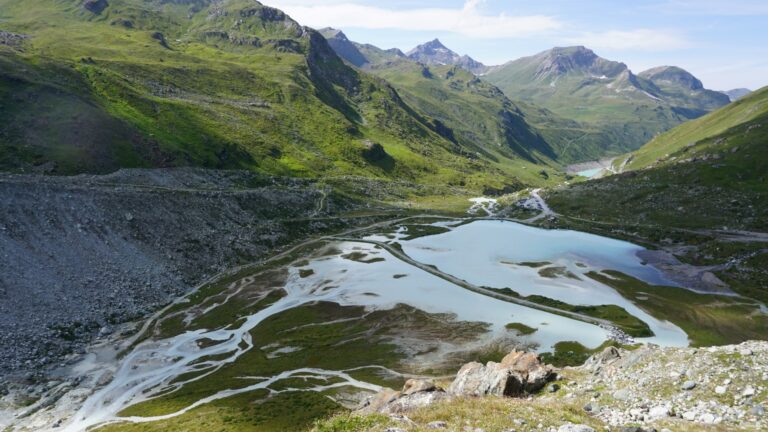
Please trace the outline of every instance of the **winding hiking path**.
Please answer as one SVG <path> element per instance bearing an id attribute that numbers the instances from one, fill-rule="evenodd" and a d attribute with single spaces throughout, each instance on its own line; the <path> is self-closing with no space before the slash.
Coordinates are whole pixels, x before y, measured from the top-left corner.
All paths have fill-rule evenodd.
<path id="1" fill-rule="evenodd" d="M 560 216 L 552 210 L 548 205 L 545 200 L 541 197 L 539 193 L 542 189 L 536 189 L 531 192 L 531 198 L 537 202 L 538 207 L 541 211 L 541 213 L 531 218 L 525 220 L 521 220 L 518 222 L 527 223 L 533 223 L 539 220 L 552 216 Z"/>

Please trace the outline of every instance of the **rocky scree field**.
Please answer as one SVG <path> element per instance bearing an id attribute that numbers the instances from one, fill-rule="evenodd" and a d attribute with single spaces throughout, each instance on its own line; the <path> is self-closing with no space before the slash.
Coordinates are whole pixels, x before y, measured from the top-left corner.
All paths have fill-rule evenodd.
<path id="1" fill-rule="evenodd" d="M 34 175 L 0 175 L 0 195 L 4 196 L 0 208 L 0 296 L 2 300 L 0 339 L 5 348 L 0 354 L 1 374 L 38 370 L 67 356 L 78 355 L 93 336 L 109 334 L 115 324 L 140 318 L 217 273 L 256 261 L 297 240 L 377 220 L 376 210 L 355 214 L 348 213 L 362 205 L 313 181 L 275 178 L 242 171 L 215 171 L 192 169 L 158 170 L 123 170 L 104 176 L 53 177 Z"/>

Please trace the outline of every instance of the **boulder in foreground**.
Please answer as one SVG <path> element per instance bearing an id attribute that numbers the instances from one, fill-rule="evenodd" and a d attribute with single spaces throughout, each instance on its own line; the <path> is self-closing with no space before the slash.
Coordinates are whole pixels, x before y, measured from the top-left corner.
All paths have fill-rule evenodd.
<path id="1" fill-rule="evenodd" d="M 447 390 L 450 394 L 461 396 L 483 396 L 490 395 L 512 397 L 518 397 L 537 392 L 556 376 L 551 366 L 543 364 L 535 353 L 513 351 L 502 359 L 501 363 L 489 362 L 485 365 L 475 362 L 469 363 L 463 366 L 458 373 L 456 378 Z"/>
<path id="2" fill-rule="evenodd" d="M 485 365 L 475 362 L 464 365 L 459 371 L 456 378 L 449 387 L 447 391 L 437 386 L 430 380 L 409 379 L 400 392 L 390 389 L 385 389 L 365 401 L 359 411 L 366 413 L 397 414 L 430 405 L 436 402 L 450 399 L 457 396 L 484 396 L 491 395 L 509 397 L 521 397 L 541 390 L 555 375 L 551 366 L 543 364 L 535 353 L 513 351 L 502 359 L 501 363 L 489 362 Z"/>

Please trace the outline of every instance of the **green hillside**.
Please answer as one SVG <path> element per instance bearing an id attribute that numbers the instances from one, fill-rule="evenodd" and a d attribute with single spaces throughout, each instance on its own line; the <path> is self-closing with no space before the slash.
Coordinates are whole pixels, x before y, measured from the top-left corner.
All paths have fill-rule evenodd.
<path id="1" fill-rule="evenodd" d="M 617 161 L 617 166 L 625 165 L 625 169 L 640 169 L 655 165 L 665 165 L 693 158 L 720 157 L 718 152 L 732 151 L 734 147 L 743 144 L 745 129 L 750 131 L 750 137 L 764 124 L 768 115 L 768 87 L 753 93 L 715 112 L 685 124 L 657 137 L 638 150 Z"/>
<path id="2" fill-rule="evenodd" d="M 590 125 L 603 133 L 606 139 L 598 143 L 603 146 L 604 153 L 614 155 L 638 148 L 658 134 L 728 103 L 729 99 L 722 94 L 704 89 L 699 81 L 680 68 L 659 68 L 640 75 L 633 74 L 625 64 L 604 59 L 585 47 L 557 48 L 511 62 L 493 69 L 484 78 L 501 88 L 511 99 L 527 101 L 548 109 L 563 117 Z"/>
<path id="3" fill-rule="evenodd" d="M 280 11 L 251 0 L 151 0 L 119 0 L 82 2 L 77 0 L 34 0 L 23 2 L 0 0 L 0 30 L 18 36 L 0 43 L 0 111 L 6 120 L 0 127 L 0 170 L 60 173 L 107 172 L 121 167 L 190 166 L 250 169 L 272 174 L 299 176 L 358 175 L 462 186 L 474 190 L 546 181 L 529 161 L 529 152 L 505 152 L 495 155 L 464 148 L 451 137 L 451 132 L 401 99 L 396 90 L 383 80 L 345 65 L 318 32 L 301 26 Z"/>
<path id="4" fill-rule="evenodd" d="M 624 173 L 552 192 L 550 199 L 556 211 L 583 219 L 660 228 L 741 229 L 764 231 L 768 222 L 768 88 L 763 88 L 740 100 L 697 120 L 682 125 L 658 137 L 630 156 Z"/>

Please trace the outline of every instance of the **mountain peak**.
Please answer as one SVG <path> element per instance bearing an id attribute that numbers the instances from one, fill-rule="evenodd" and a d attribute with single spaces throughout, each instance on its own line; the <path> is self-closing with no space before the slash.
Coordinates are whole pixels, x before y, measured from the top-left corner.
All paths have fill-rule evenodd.
<path id="1" fill-rule="evenodd" d="M 342 30 L 330 27 L 326 27 L 318 30 L 327 40 L 333 38 L 345 41 L 349 41 L 349 40 Z"/>
<path id="2" fill-rule="evenodd" d="M 554 61 L 566 67 L 572 67 L 587 66 L 589 65 L 599 58 L 593 51 L 583 46 L 574 46 L 570 47 L 556 47 L 543 53 Z"/>
<path id="3" fill-rule="evenodd" d="M 745 88 L 739 88 L 726 91 L 722 91 L 720 92 L 728 96 L 731 101 L 735 101 L 744 97 L 753 92 L 749 89 Z"/>
<path id="4" fill-rule="evenodd" d="M 411 59 L 429 65 L 452 65 L 459 66 L 475 74 L 480 74 L 486 71 L 487 67 L 481 63 L 466 55 L 462 56 L 445 46 L 438 38 L 417 46 L 406 54 Z"/>
<path id="5" fill-rule="evenodd" d="M 435 55 L 436 53 L 440 53 L 449 54 L 458 57 L 458 54 L 447 48 L 438 38 L 433 40 L 419 45 L 408 52 L 408 56 L 431 55 Z"/>
<path id="6" fill-rule="evenodd" d="M 369 63 L 368 59 L 361 53 L 356 45 L 348 39 L 344 33 L 340 30 L 329 27 L 321 29 L 318 31 L 327 41 L 336 54 L 350 63 L 357 67 L 362 67 L 368 63 Z"/>
<path id="7" fill-rule="evenodd" d="M 629 70 L 626 65 L 622 63 L 607 60 L 600 57 L 587 47 L 581 46 L 571 46 L 569 47 L 556 47 L 533 56 L 531 59 L 538 63 L 536 74 L 539 77 L 564 75 L 573 72 L 597 76 L 615 77 Z"/>
<path id="8" fill-rule="evenodd" d="M 435 39 L 422 45 L 422 46 L 431 48 L 436 49 L 449 49 L 438 39 L 440 38 L 435 38 Z"/>
<path id="9" fill-rule="evenodd" d="M 690 90 L 700 90 L 704 89 L 702 82 L 686 70 L 675 66 L 660 66 L 642 72 L 638 75 L 641 77 L 649 80 L 658 85 L 661 84 L 671 84 L 681 86 Z"/>

